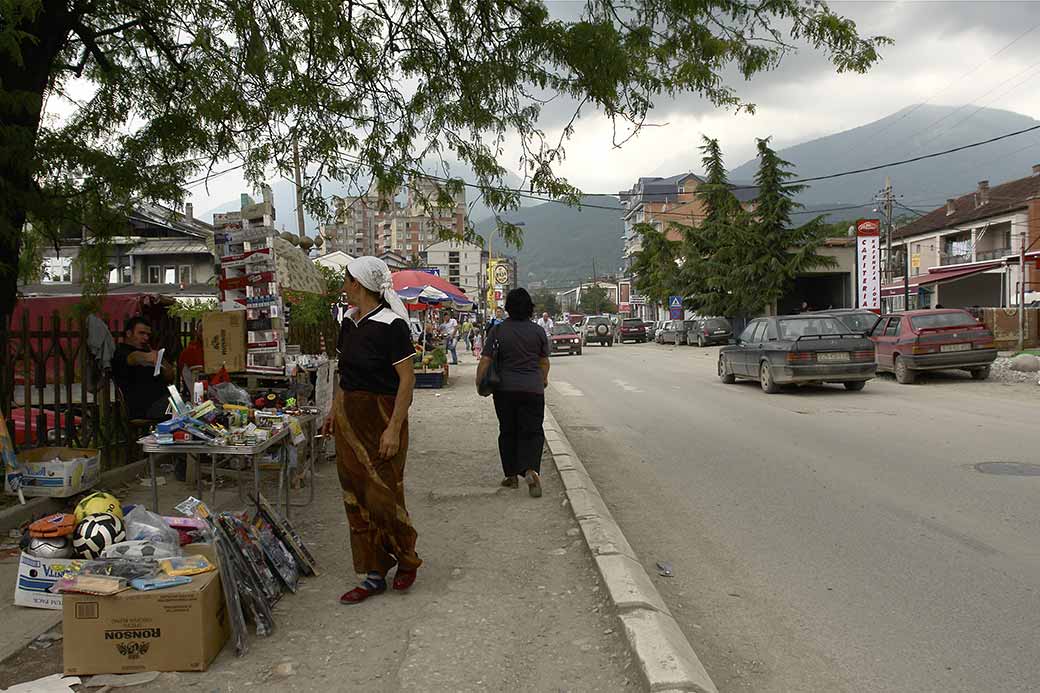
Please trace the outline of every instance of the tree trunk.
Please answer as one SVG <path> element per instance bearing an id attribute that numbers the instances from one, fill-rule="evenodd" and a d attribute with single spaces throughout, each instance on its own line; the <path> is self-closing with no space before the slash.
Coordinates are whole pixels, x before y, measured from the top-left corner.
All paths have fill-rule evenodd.
<path id="1" fill-rule="evenodd" d="M 65 2 L 61 0 L 43 0 L 36 15 L 24 20 L 15 27 L 29 35 L 17 40 L 22 60 L 18 60 L 6 51 L 0 51 L 0 123 L 4 124 L 3 139 L 0 143 L 0 324 L 6 324 L 16 302 L 18 282 L 18 258 L 21 247 L 21 238 L 28 211 L 42 203 L 35 184 L 35 177 L 39 169 L 36 146 L 45 93 L 56 59 L 65 45 L 70 29 L 70 16 Z"/>

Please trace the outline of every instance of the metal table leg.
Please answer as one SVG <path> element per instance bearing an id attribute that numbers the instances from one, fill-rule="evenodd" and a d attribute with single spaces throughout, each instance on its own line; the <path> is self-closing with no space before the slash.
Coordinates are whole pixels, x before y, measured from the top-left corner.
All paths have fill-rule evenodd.
<path id="1" fill-rule="evenodd" d="M 148 456 L 149 469 L 152 486 L 152 511 L 158 514 L 159 508 L 157 474 L 156 453 L 149 453 Z"/>

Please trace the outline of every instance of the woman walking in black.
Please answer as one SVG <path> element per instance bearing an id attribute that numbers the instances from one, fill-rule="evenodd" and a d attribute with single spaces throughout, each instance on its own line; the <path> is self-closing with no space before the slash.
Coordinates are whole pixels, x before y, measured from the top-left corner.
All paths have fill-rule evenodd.
<path id="1" fill-rule="evenodd" d="M 541 497 L 540 464 L 545 439 L 542 426 L 544 413 L 544 389 L 548 383 L 549 363 L 549 344 L 544 330 L 531 321 L 534 308 L 532 299 L 525 289 L 519 288 L 508 292 L 505 307 L 509 318 L 496 325 L 489 331 L 478 367 L 476 379 L 478 387 L 489 367 L 494 363 L 502 381 L 493 394 L 495 409 L 500 424 L 499 449 L 504 475 L 502 485 L 511 488 L 519 488 L 518 477 L 525 477 L 531 497 Z"/>

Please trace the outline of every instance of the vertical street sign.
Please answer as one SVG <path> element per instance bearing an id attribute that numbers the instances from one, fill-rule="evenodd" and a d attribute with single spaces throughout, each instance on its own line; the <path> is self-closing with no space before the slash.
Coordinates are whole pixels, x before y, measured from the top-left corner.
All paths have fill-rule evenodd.
<path id="1" fill-rule="evenodd" d="M 675 320 L 683 319 L 683 315 L 682 298 L 679 296 L 669 296 L 669 315 L 670 319 Z"/>
<path id="2" fill-rule="evenodd" d="M 880 312 L 881 276 L 880 249 L 880 221 L 876 219 L 861 219 L 856 222 L 857 257 L 857 303 L 858 307 Z"/>

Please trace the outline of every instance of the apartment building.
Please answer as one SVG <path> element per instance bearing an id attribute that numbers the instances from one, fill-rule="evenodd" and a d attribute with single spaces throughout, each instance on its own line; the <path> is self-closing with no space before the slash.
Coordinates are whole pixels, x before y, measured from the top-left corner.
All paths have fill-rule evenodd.
<path id="1" fill-rule="evenodd" d="M 447 230 L 459 237 L 464 233 L 466 221 L 465 194 L 450 207 L 438 206 L 439 196 L 436 181 L 426 178 L 416 178 L 408 183 L 404 204 L 400 200 L 400 194 L 386 197 L 371 193 L 363 196 L 335 198 L 336 223 L 322 225 L 319 232 L 325 241 L 324 251 L 343 251 L 353 256 L 376 255 L 392 252 L 410 259 L 420 258 L 427 247 L 441 240 L 440 231 Z"/>
<path id="2" fill-rule="evenodd" d="M 910 308 L 928 308 L 940 304 L 945 307 L 1009 307 L 1018 305 L 1020 282 L 1025 281 L 1027 303 L 1040 297 L 1040 272 L 1035 265 L 1040 255 L 1040 165 L 1035 165 L 1030 176 L 991 187 L 987 180 L 980 181 L 975 191 L 947 200 L 946 204 L 895 230 L 892 239 L 891 263 L 883 256 L 883 267 L 890 268 L 882 287 L 883 306 L 889 311 L 904 308 L 904 294 L 909 292 Z M 1025 275 L 1020 265 L 1023 248 L 1026 252 Z"/>
<path id="3" fill-rule="evenodd" d="M 478 245 L 450 240 L 435 243 L 427 247 L 425 253 L 425 266 L 439 269 L 441 277 L 463 290 L 469 297 L 477 298 L 483 285 L 482 277 L 486 269 L 487 252 Z"/>

